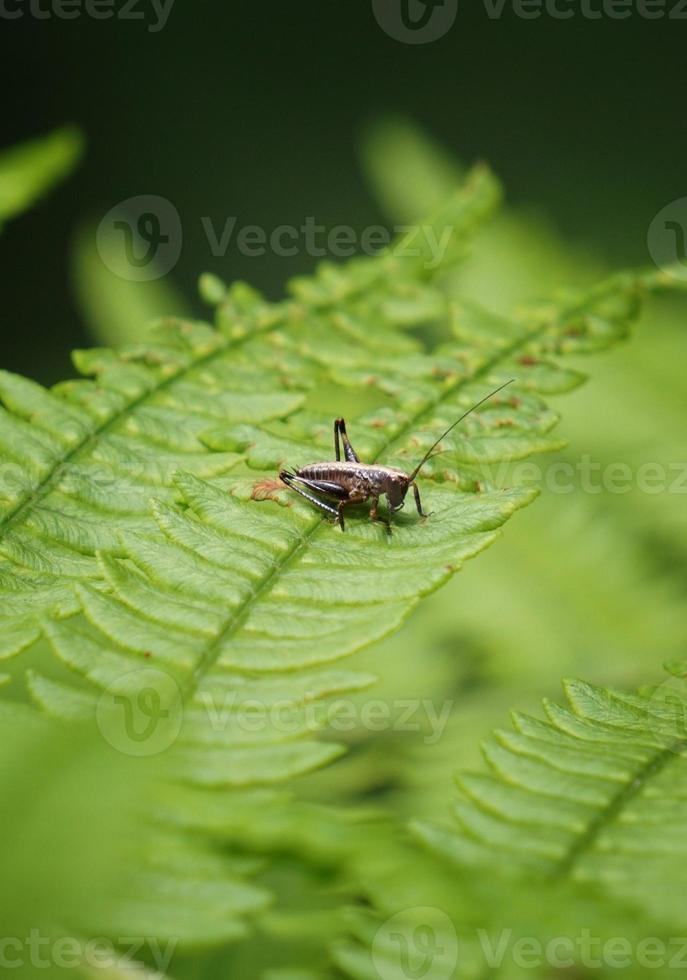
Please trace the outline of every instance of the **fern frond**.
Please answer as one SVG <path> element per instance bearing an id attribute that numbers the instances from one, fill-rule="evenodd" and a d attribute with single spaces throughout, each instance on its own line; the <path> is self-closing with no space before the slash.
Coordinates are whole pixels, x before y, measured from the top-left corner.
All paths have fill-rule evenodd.
<path id="1" fill-rule="evenodd" d="M 5 373 L 0 376 L 0 398 L 6 407 L 0 419 L 0 443 L 5 461 L 0 489 L 0 586 L 6 595 L 2 616 L 2 652 L 9 655 L 30 644 L 37 636 L 33 615 L 39 610 L 62 617 L 77 611 L 72 582 L 97 578 L 96 550 L 113 548 L 118 533 L 153 528 L 148 499 L 174 500 L 173 476 L 180 470 L 207 478 L 225 473 L 240 460 L 237 454 L 212 451 L 199 438 L 203 430 L 228 422 L 254 424 L 290 415 L 303 404 L 306 392 L 325 376 L 330 362 L 364 364 L 377 357 L 420 348 L 418 343 L 397 333 L 397 313 L 388 314 L 383 307 L 391 296 L 412 304 L 425 272 L 420 259 L 399 260 L 392 251 L 382 259 L 353 263 L 341 270 L 324 266 L 312 282 L 294 283 L 295 299 L 280 305 L 269 305 L 244 286 L 227 293 L 218 311 L 218 330 L 196 323 L 166 323 L 159 328 L 157 340 L 123 349 L 119 354 L 100 349 L 76 354 L 77 367 L 95 380 L 70 381 L 47 391 L 30 381 Z M 448 210 L 461 239 L 493 204 L 496 186 L 486 173 L 479 172 Z M 416 286 L 407 280 L 415 269 Z"/>
<path id="2" fill-rule="evenodd" d="M 366 904 L 352 909 L 347 927 L 331 942 L 334 961 L 349 976 L 359 979 L 398 972 L 404 962 L 403 948 L 421 952 L 412 940 L 432 929 L 437 940 L 443 920 L 448 929 L 447 943 L 458 943 L 458 953 L 450 964 L 428 958 L 439 976 L 482 977 L 550 977 L 555 964 L 545 953 L 563 940 L 569 948 L 568 966 L 606 979 L 617 975 L 612 951 L 620 936 L 627 951 L 625 966 L 641 976 L 648 967 L 641 950 L 652 941 L 667 954 L 649 965 L 653 975 L 670 978 L 682 954 L 682 902 L 686 881 L 684 810 L 687 694 L 682 676 L 638 695 L 602 688 L 578 681 L 566 682 L 567 706 L 545 702 L 546 720 L 515 714 L 513 730 L 497 732 L 483 747 L 489 771 L 461 774 L 452 825 L 423 821 L 410 825 L 419 848 L 388 830 L 384 834 L 373 826 L 352 841 L 343 865 L 355 887 L 366 896 Z M 543 951 L 538 960 L 524 961 L 516 953 L 518 941 Z"/>
<path id="3" fill-rule="evenodd" d="M 490 772 L 461 775 L 459 782 L 462 793 L 453 810 L 458 829 L 446 829 L 426 823 L 415 825 L 416 834 L 438 854 L 461 866 L 498 867 L 501 872 L 545 882 L 570 881 L 600 886 L 625 901 L 629 900 L 663 922 L 681 922 L 680 899 L 687 884 L 687 865 L 683 859 L 687 844 L 683 810 L 687 771 L 684 720 L 687 699 L 678 685 L 667 694 L 660 688 L 652 695 L 632 695 L 571 680 L 566 685 L 567 707 L 545 702 L 546 721 L 515 713 L 512 730 L 498 731 L 483 747 Z"/>
<path id="4" fill-rule="evenodd" d="M 37 571 L 101 580 L 106 589 L 83 588 L 62 615 L 82 607 L 92 629 L 50 623 L 46 626 L 58 649 L 76 671 L 103 670 L 103 649 L 111 653 L 112 671 L 96 682 L 104 687 L 148 656 L 172 672 L 187 697 L 203 694 L 225 672 L 283 672 L 320 667 L 394 630 L 417 601 L 492 540 L 494 530 L 532 495 L 522 490 L 460 493 L 450 484 L 436 483 L 428 493 L 428 506 L 437 512 L 425 525 L 408 518 L 389 542 L 381 529 L 364 524 L 353 525 L 342 550 L 338 535 L 306 506 L 280 493 L 282 508 L 273 501 L 255 501 L 245 478 L 225 477 L 220 488 L 187 473 L 155 507 L 155 525 L 146 529 L 144 513 L 115 514 L 109 523 L 99 522 L 92 498 L 93 518 L 87 525 L 75 514 L 69 523 L 63 498 L 54 509 L 40 493 L 31 498 L 31 530 L 60 545 L 57 553 L 30 548 L 28 532 L 14 531 L 10 514 L 2 549 Z M 587 307 L 579 303 L 543 317 L 541 322 L 507 345 L 494 341 L 486 356 L 473 350 L 476 363 L 471 372 L 441 377 L 436 392 L 427 384 L 422 402 L 417 395 L 398 395 L 402 405 L 400 420 L 369 420 L 367 457 L 408 461 L 408 444 L 414 444 L 413 457 L 426 446 L 444 417 L 454 417 L 466 400 L 470 402 L 505 371 L 516 369 L 514 351 L 559 344 L 569 330 L 570 316 L 608 338 L 623 329 L 634 299 L 636 280 L 624 279 L 593 293 Z M 523 393 L 515 406 L 508 405 L 509 426 L 503 427 L 499 408 L 477 416 L 481 451 L 475 458 L 507 459 L 545 447 L 546 441 L 536 429 L 538 415 L 546 431 L 554 420 L 533 395 Z M 286 441 L 246 424 L 214 431 L 206 441 L 244 453 L 249 467 L 275 467 L 286 460 L 296 464 L 314 451 L 308 442 Z M 106 427 L 97 446 L 98 459 L 108 459 L 128 479 L 143 472 L 143 447 L 135 456 L 125 435 L 113 437 Z M 193 459 L 200 468 L 227 469 L 239 456 L 188 450 L 185 454 L 147 448 L 151 464 L 160 463 L 154 475 Z M 197 413 L 243 412 L 240 401 L 205 394 L 198 385 L 193 393 Z M 252 397 L 249 411 L 279 414 L 279 401 L 293 396 L 267 393 Z M 288 749 L 291 771 L 310 768 L 321 750 L 304 743 L 299 764 L 294 750 Z M 289 425 L 298 432 L 309 417 L 296 415 Z M 448 473 L 454 480 L 466 482 L 459 466 Z M 470 439 L 464 441 L 463 458 L 471 459 Z M 45 485 L 49 495 L 63 493 L 52 489 L 52 475 Z M 146 405 L 139 404 L 134 417 L 138 423 Z M 324 441 L 324 425 L 312 433 Z M 13 383 L 22 395 L 28 383 Z M 184 397 L 190 381 L 180 382 Z M 34 402 L 34 421 L 41 408 Z M 59 642 L 66 630 L 70 642 Z M 116 361 L 116 378 L 123 367 Z"/>

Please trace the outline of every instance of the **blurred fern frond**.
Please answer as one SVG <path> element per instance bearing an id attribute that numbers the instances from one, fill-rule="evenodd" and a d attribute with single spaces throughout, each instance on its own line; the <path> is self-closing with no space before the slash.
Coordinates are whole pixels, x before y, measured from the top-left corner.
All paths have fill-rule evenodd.
<path id="1" fill-rule="evenodd" d="M 65 177 L 73 170 L 82 152 L 83 140 L 79 132 L 71 127 L 65 127 L 45 136 L 5 150 L 0 155 L 0 229 L 5 222 L 28 209 L 54 185 Z"/>

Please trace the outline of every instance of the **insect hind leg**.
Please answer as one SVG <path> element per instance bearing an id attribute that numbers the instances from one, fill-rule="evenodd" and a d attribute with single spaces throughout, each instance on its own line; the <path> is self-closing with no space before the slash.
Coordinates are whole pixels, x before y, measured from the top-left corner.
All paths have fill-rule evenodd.
<path id="1" fill-rule="evenodd" d="M 352 446 L 347 435 L 345 421 L 343 418 L 335 419 L 335 448 L 337 461 L 340 461 L 339 435 L 343 443 L 345 459 L 350 462 L 360 462 L 359 458 Z"/>
<path id="2" fill-rule="evenodd" d="M 315 495 L 308 492 L 296 476 L 288 471 L 284 470 L 279 473 L 280 479 L 290 488 L 319 508 L 337 518 L 343 529 L 344 525 L 343 519 L 340 512 L 340 508 L 334 507 L 316 497 Z"/>

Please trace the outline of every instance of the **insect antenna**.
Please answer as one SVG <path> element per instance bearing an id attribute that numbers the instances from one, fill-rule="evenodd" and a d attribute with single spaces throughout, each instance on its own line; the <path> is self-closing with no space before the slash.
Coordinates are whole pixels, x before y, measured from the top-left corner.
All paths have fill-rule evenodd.
<path id="1" fill-rule="evenodd" d="M 430 458 L 434 450 L 445 437 L 462 421 L 485 402 L 515 380 L 511 378 L 507 381 L 492 391 L 476 403 L 447 428 L 443 433 L 433 444 L 409 476 L 410 483 L 413 481 L 422 467 Z"/>

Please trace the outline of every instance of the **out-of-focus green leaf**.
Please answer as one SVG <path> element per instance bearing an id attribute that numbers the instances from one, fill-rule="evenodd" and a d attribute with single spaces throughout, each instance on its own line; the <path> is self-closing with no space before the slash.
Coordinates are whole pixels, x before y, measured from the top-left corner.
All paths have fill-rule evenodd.
<path id="1" fill-rule="evenodd" d="M 107 244 L 109 266 L 104 263 L 96 244 L 96 227 L 87 223 L 78 230 L 73 246 L 71 267 L 73 288 L 84 322 L 96 342 L 112 347 L 141 342 L 146 338 L 151 322 L 162 317 L 188 316 L 187 305 L 174 286 L 169 275 L 138 282 L 125 274 L 128 267 L 124 258 L 124 238 L 110 234 Z M 122 254 L 121 276 L 112 268 L 118 249 Z M 107 233 L 101 229 L 101 236 Z"/>
<path id="2" fill-rule="evenodd" d="M 604 274 L 604 265 L 589 247 L 574 246 L 563 242 L 548 218 L 534 208 L 503 208 L 490 224 L 483 228 L 466 261 L 446 277 L 461 297 L 471 297 L 495 312 L 509 313 L 521 303 L 549 293 L 561 285 L 573 282 L 587 283 Z M 437 207 L 464 172 L 464 166 L 416 125 L 402 118 L 386 120 L 369 129 L 361 144 L 362 161 L 373 192 L 392 221 L 417 222 Z"/>
<path id="3" fill-rule="evenodd" d="M 657 687 L 653 694 L 633 695 L 572 680 L 566 684 L 567 706 L 546 702 L 546 721 L 517 712 L 513 717 L 513 730 L 499 730 L 482 747 L 490 772 L 466 774 L 460 777 L 461 796 L 452 810 L 458 829 L 447 830 L 436 824 L 418 824 L 418 835 L 441 855 L 459 865 L 486 868 L 491 865 L 525 877 L 592 883 L 638 905 L 659 920 L 679 925 L 683 920 L 679 899 L 687 885 L 687 832 L 681 808 L 687 771 L 685 727 L 686 695 L 679 683 L 667 691 Z"/>
<path id="4" fill-rule="evenodd" d="M 82 152 L 83 140 L 78 130 L 68 127 L 56 131 L 45 137 L 33 140 L 4 151 L 0 155 L 0 227 L 7 220 L 28 209 L 54 185 L 65 177 L 73 170 Z"/>
<path id="5" fill-rule="evenodd" d="M 149 792 L 151 769 L 146 760 L 137 760 L 113 752 L 104 740 L 94 737 L 91 725 L 63 726 L 15 701 L 0 702 L 0 825 L 0 860 L 3 878 L 0 908 L 7 963 L 16 963 L 15 977 L 64 976 L 66 971 L 53 955 L 64 943 L 65 937 L 74 937 L 98 905 L 108 902 L 121 885 L 123 864 L 137 849 L 139 808 Z M 65 975 L 79 975 L 75 969 Z"/>

